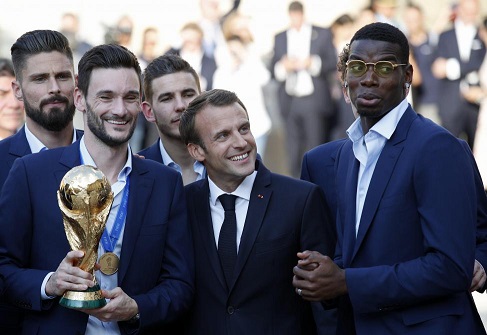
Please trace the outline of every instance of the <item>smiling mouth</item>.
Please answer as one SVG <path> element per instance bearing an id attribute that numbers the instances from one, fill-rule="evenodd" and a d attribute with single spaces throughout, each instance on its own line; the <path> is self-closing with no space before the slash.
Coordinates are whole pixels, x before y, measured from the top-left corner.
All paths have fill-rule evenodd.
<path id="1" fill-rule="evenodd" d="M 235 161 L 240 161 L 246 159 L 249 155 L 248 151 L 247 153 L 241 154 L 243 155 L 238 155 L 230 157 L 230 160 Z"/>
<path id="2" fill-rule="evenodd" d="M 124 125 L 128 123 L 128 121 L 120 120 L 104 120 L 108 123 L 116 125 Z"/>

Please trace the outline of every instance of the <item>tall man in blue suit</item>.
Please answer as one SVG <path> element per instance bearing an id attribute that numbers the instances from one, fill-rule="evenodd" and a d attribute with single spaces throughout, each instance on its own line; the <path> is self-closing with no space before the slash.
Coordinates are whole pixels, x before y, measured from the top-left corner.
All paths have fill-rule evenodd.
<path id="1" fill-rule="evenodd" d="M 14 135 L 0 142 L 0 191 L 1 191 L 9 172 L 17 158 L 33 153 L 37 153 L 44 148 L 54 148 L 68 145 L 81 137 L 82 132 L 74 130 L 72 121 L 75 111 L 73 95 L 75 84 L 75 74 L 73 64 L 73 56 L 66 37 L 59 32 L 47 30 L 36 30 L 24 34 L 13 44 L 11 51 L 16 77 L 13 83 L 13 90 L 17 99 L 24 102 L 26 117 L 25 125 Z M 21 316 L 21 311 L 8 303 L 2 298 L 0 302 L 0 334 L 20 334 Z"/>
<path id="2" fill-rule="evenodd" d="M 204 178 L 206 174 L 204 166 L 190 155 L 180 135 L 179 128 L 180 115 L 194 98 L 201 93 L 200 83 L 198 75 L 191 65 L 179 56 L 174 54 L 166 54 L 155 59 L 147 66 L 144 72 L 144 85 L 145 100 L 142 104 L 142 110 L 147 121 L 154 123 L 158 130 L 159 139 L 152 145 L 138 153 L 144 157 L 164 164 L 177 170 L 182 176 L 184 185 Z"/>
<path id="3" fill-rule="evenodd" d="M 193 255 L 181 177 L 177 172 L 152 161 L 132 156 L 127 143 L 133 133 L 141 101 L 141 72 L 136 57 L 124 47 L 116 45 L 102 45 L 89 50 L 79 62 L 78 86 L 75 90 L 75 105 L 84 115 L 85 132 L 81 140 L 67 147 L 55 149 L 17 159 L 5 184 L 0 200 L 0 275 L 4 281 L 6 298 L 12 303 L 24 309 L 23 334 L 37 334 L 159 334 L 163 332 L 160 327 L 176 318 L 189 307 L 193 294 Z M 108 252 L 114 253 L 120 260 L 117 272 L 96 272 L 96 279 L 103 290 L 103 296 L 108 300 L 107 305 L 101 308 L 79 311 L 61 307 L 58 303 L 59 297 L 67 290 L 84 290 L 93 285 L 93 275 L 73 266 L 84 253 L 79 250 L 70 251 L 57 201 L 56 192 L 64 175 L 72 168 L 82 163 L 98 167 L 110 181 L 115 198 L 107 221 L 107 230 L 113 243 L 101 243 L 98 252 L 99 257 Z"/>
<path id="4" fill-rule="evenodd" d="M 213 334 L 217 335 L 238 334 L 315 334 L 315 324 L 313 320 L 310 305 L 295 294 L 292 285 L 292 269 L 297 260 L 296 253 L 303 248 L 318 248 L 326 254 L 332 255 L 335 241 L 333 228 L 326 211 L 327 206 L 320 188 L 310 183 L 271 173 L 257 158 L 256 145 L 250 129 L 249 119 L 244 105 L 234 93 L 223 90 L 214 90 L 203 93 L 192 101 L 180 118 L 180 132 L 192 156 L 205 165 L 209 177 L 185 186 L 195 250 L 196 264 L 196 291 L 195 300 L 187 320 L 187 334 Z M 224 199 L 233 201 L 228 207 Z"/>
<path id="5" fill-rule="evenodd" d="M 362 28 L 353 36 L 350 44 L 340 56 L 339 69 L 343 74 L 345 95 L 360 116 L 348 130 L 350 140 L 346 141 L 336 154 L 337 234 L 338 238 L 335 262 L 315 251 L 305 251 L 299 254 L 300 260 L 294 270 L 295 275 L 293 283 L 305 300 L 316 301 L 338 299 L 338 334 L 426 334 L 453 333 L 486 334 L 469 291 L 475 260 L 475 242 L 477 207 L 476 192 L 472 165 L 461 143 L 444 129 L 415 113 L 406 100 L 414 70 L 408 62 L 409 54 L 408 42 L 403 33 L 393 26 L 383 23 L 373 23 Z"/>

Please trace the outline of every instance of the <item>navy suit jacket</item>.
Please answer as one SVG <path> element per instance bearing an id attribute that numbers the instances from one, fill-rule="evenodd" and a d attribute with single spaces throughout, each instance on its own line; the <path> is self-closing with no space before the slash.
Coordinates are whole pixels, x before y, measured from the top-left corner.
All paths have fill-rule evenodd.
<path id="1" fill-rule="evenodd" d="M 329 219 L 326 214 L 326 203 L 320 189 L 310 183 L 271 173 L 261 162 L 257 161 L 257 174 L 252 190 L 244 228 L 240 243 L 233 284 L 227 289 L 216 246 L 209 204 L 209 189 L 208 178 L 185 186 L 189 213 L 189 218 L 194 240 L 196 264 L 196 294 L 194 303 L 187 321 L 188 334 L 278 334 L 283 335 L 314 334 L 316 330 L 309 303 L 299 297 L 292 286 L 293 268 L 297 263 L 296 252 L 306 250 L 321 250 L 326 254 L 333 252 L 334 240 L 334 232 L 329 229 Z"/>
<path id="2" fill-rule="evenodd" d="M 17 159 L 5 184 L 0 200 L 0 276 L 4 278 L 6 287 L 5 296 L 11 303 L 24 309 L 23 334 L 84 334 L 88 318 L 87 314 L 61 307 L 56 299 L 44 301 L 40 299 L 41 283 L 48 273 L 55 270 L 70 248 L 64 231 L 61 213 L 57 203 L 56 192 L 65 173 L 80 164 L 79 141 L 72 145 Z M 193 253 L 181 177 L 177 172 L 154 162 L 133 157 L 133 168 L 131 173 L 130 194 L 118 275 L 118 285 L 137 302 L 141 316 L 139 325 L 133 326 L 119 321 L 120 328 L 123 334 L 139 329 L 143 333 L 159 334 L 161 325 L 176 318 L 189 307 L 193 294 L 194 285 Z"/>
<path id="3" fill-rule="evenodd" d="M 148 159 L 164 164 L 161 153 L 159 145 L 161 139 L 157 139 L 154 144 L 147 148 L 142 150 L 138 153 L 139 155 L 144 156 L 144 158 Z"/>
<path id="4" fill-rule="evenodd" d="M 346 141 L 338 152 L 336 165 L 337 223 L 338 240 L 335 261 L 345 269 L 348 294 L 340 299 L 338 334 L 355 334 L 354 330 L 342 328 L 355 323 L 356 334 L 390 334 L 391 330 L 396 333 L 419 334 L 459 333 L 484 334 L 483 326 L 469 291 L 474 265 L 477 207 L 477 197 L 472 166 L 461 143 L 441 127 L 417 114 L 409 107 L 401 119 L 394 133 L 383 149 L 378 161 L 370 183 L 364 205 L 357 237 L 355 231 L 355 215 L 357 180 L 359 165 L 353 153 L 351 141 Z"/>
<path id="5" fill-rule="evenodd" d="M 32 153 L 26 137 L 25 130 L 25 125 L 15 134 L 1 141 L 0 142 L 0 192 L 3 185 L 13 164 L 16 159 Z M 75 138 L 79 139 L 83 134 L 83 130 L 76 130 L 77 137 Z"/>

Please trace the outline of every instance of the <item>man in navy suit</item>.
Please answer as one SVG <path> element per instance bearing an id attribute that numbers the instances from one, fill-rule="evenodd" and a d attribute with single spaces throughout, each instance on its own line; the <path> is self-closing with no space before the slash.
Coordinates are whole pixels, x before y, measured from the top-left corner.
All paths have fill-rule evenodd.
<path id="1" fill-rule="evenodd" d="M 205 165 L 209 177 L 186 186 L 186 193 L 196 257 L 196 291 L 195 300 L 187 320 L 187 334 L 293 334 L 315 334 L 316 330 L 309 304 L 294 292 L 292 285 L 292 269 L 297 259 L 296 253 L 304 248 L 317 248 L 330 255 L 335 247 L 334 231 L 327 212 L 327 206 L 321 190 L 316 185 L 272 173 L 256 158 L 256 147 L 245 106 L 234 93 L 223 90 L 214 90 L 203 93 L 190 103 L 180 120 L 180 132 L 192 156 Z M 233 226 L 226 218 L 230 210 L 225 213 L 222 197 L 233 197 L 235 208 Z M 231 245 L 230 249 L 223 239 Z M 227 261 L 230 254 L 232 261 Z"/>
<path id="2" fill-rule="evenodd" d="M 286 133 L 286 144 L 290 174 L 295 177 L 299 176 L 301 160 L 305 152 L 327 140 L 330 134 L 328 121 L 336 110 L 331 97 L 329 80 L 334 78 L 336 67 L 336 57 L 330 30 L 305 23 L 304 7 L 300 1 L 292 1 L 289 6 L 289 13 L 291 24 L 289 29 L 279 33 L 275 36 L 273 57 L 271 63 L 274 78 L 279 82 L 278 95 L 279 108 L 285 125 Z"/>
<path id="3" fill-rule="evenodd" d="M 124 47 L 117 45 L 101 45 L 88 51 L 79 62 L 78 85 L 75 90 L 75 105 L 84 114 L 85 132 L 81 140 L 67 147 L 55 149 L 17 159 L 5 184 L 0 200 L 0 275 L 4 280 L 6 298 L 13 304 L 24 309 L 23 333 L 28 334 L 126 334 L 130 333 L 159 334 L 164 323 L 175 319 L 189 307 L 193 294 L 193 253 L 181 177 L 177 172 L 154 162 L 133 156 L 128 147 L 128 141 L 133 133 L 141 101 L 141 72 L 136 57 Z M 67 290 L 83 290 L 93 286 L 93 275 L 73 266 L 84 253 L 79 250 L 70 251 L 57 201 L 56 192 L 64 175 L 72 168 L 81 164 L 88 164 L 99 168 L 111 183 L 114 199 L 107 222 L 106 230 L 112 243 L 99 243 L 98 257 L 110 251 L 120 259 L 116 273 L 96 271 L 95 276 L 108 303 L 104 307 L 79 311 L 65 308 L 58 304 L 59 297 Z"/>
<path id="4" fill-rule="evenodd" d="M 75 78 L 73 63 L 73 56 L 66 37 L 59 32 L 47 30 L 37 30 L 23 34 L 13 45 L 11 49 L 16 78 L 12 85 L 16 98 L 24 103 L 26 118 L 25 126 L 19 132 L 0 143 L 0 191 L 15 159 L 32 153 L 36 153 L 45 148 L 49 149 L 69 145 L 82 135 L 74 131 L 72 120 L 75 112 L 73 97 Z"/>
<path id="5" fill-rule="evenodd" d="M 206 177 L 205 167 L 190 155 L 179 133 L 179 119 L 181 114 L 195 97 L 201 93 L 199 78 L 195 70 L 183 59 L 177 55 L 167 54 L 154 59 L 146 68 L 144 72 L 144 86 L 145 100 L 142 104 L 142 110 L 147 121 L 154 123 L 157 127 L 160 138 L 151 146 L 138 153 L 144 157 L 164 164 L 177 170 L 182 176 L 184 185 Z"/>
<path id="6" fill-rule="evenodd" d="M 300 253 L 293 283 L 305 299 L 312 301 L 328 301 L 338 298 L 338 334 L 384 334 L 397 333 L 418 334 L 455 333 L 486 334 L 469 290 L 475 261 L 475 250 L 477 203 L 474 170 L 462 144 L 444 129 L 415 113 L 406 100 L 413 74 L 413 67 L 408 63 L 409 53 L 408 41 L 403 33 L 393 26 L 383 23 L 373 23 L 362 28 L 353 36 L 350 45 L 344 49 L 338 65 L 344 80 L 344 93 L 359 116 L 348 130 L 349 139 L 336 152 L 337 250 L 335 254 L 335 261 L 314 251 Z"/>
<path id="7" fill-rule="evenodd" d="M 38 30 L 25 33 L 14 43 L 11 49 L 16 78 L 12 85 L 16 99 L 23 101 L 26 114 L 26 121 L 24 126 L 14 135 L 0 142 L 0 191 L 1 191 L 9 172 L 17 158 L 33 153 L 37 153 L 44 148 L 54 148 L 68 145 L 81 137 L 82 132 L 74 130 L 72 121 L 75 111 L 73 95 L 75 84 L 75 77 L 73 63 L 73 55 L 66 38 L 59 32 L 47 30 Z M 20 310 L 5 302 L 2 297 L 0 304 L 0 334 L 16 334 L 20 332 L 21 316 Z"/>
<path id="8" fill-rule="evenodd" d="M 459 0 L 458 4 L 457 13 L 453 28 L 444 32 L 439 36 L 435 60 L 432 67 L 433 74 L 439 79 L 438 89 L 441 95 L 438 104 L 442 125 L 457 137 L 462 135 L 467 137 L 467 141 L 472 148 L 473 146 L 480 105 L 468 102 L 461 93 L 470 86 L 479 86 L 479 71 L 486 53 L 486 47 L 479 35 L 477 21 L 480 10 L 480 4 L 478 0 Z"/>

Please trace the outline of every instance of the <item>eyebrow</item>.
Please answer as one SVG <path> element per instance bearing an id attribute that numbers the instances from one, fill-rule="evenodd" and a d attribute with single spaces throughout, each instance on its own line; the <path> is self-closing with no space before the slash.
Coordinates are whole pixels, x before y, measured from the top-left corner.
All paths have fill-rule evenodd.
<path id="1" fill-rule="evenodd" d="M 167 96 L 171 96 L 175 94 L 175 92 L 174 91 L 170 91 L 168 92 L 164 92 L 160 94 L 157 96 L 157 100 L 161 99 L 162 98 Z M 192 88 L 186 88 L 180 91 L 183 93 L 185 93 L 192 92 L 197 93 L 197 90 L 196 90 Z"/>

